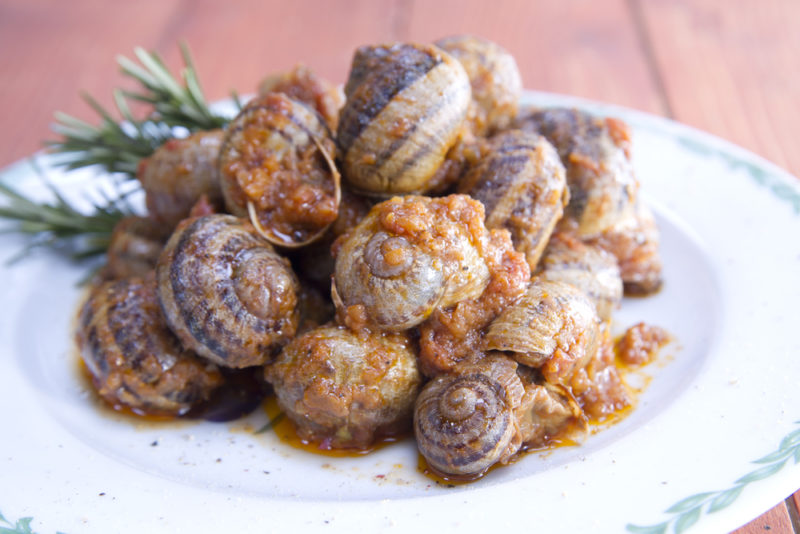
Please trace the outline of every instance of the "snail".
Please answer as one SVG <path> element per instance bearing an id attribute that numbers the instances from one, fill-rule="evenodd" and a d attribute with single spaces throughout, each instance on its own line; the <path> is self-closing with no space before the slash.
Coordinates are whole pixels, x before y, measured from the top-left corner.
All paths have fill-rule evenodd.
<path id="1" fill-rule="evenodd" d="M 304 65 L 299 64 L 290 71 L 271 75 L 262 80 L 258 88 L 258 95 L 264 95 L 271 92 L 280 92 L 295 100 L 303 103 L 314 109 L 325 122 L 331 131 L 336 131 L 338 120 L 339 111 L 345 101 L 340 90 L 331 83 L 315 74 L 312 70 Z"/>
<path id="2" fill-rule="evenodd" d="M 220 153 L 219 163 L 222 190 L 228 212 L 241 217 L 249 217 L 256 230 L 272 244 L 284 247 L 300 247 L 318 239 L 336 218 L 340 199 L 339 173 L 334 163 L 335 146 L 326 126 L 313 110 L 281 93 L 267 93 L 250 101 L 228 125 Z"/>
<path id="3" fill-rule="evenodd" d="M 297 300 L 298 282 L 287 261 L 274 252 L 271 246 L 246 222 L 230 215 L 209 215 L 183 221 L 173 233 L 159 258 L 156 270 L 159 300 L 168 323 L 185 347 L 222 366 L 238 368 L 265 364 L 286 343 L 294 336 L 298 323 Z"/>
<path id="4" fill-rule="evenodd" d="M 189 215 L 190 210 L 204 194 L 212 204 L 222 204 L 222 193 L 220 189 L 217 161 L 224 133 L 221 129 L 195 133 L 183 139 L 171 139 L 158 148 L 150 157 L 142 160 L 137 171 L 137 176 L 145 193 L 145 200 L 148 213 L 153 219 L 171 229 Z"/>
<path id="5" fill-rule="evenodd" d="M 659 251 L 659 234 L 653 214 L 643 202 L 637 202 L 633 213 L 627 215 L 599 235 L 587 240 L 588 243 L 604 250 L 615 256 L 618 262 L 625 293 L 631 295 L 644 295 L 656 292 L 662 286 L 662 263 Z"/>
<path id="6" fill-rule="evenodd" d="M 408 329 L 422 322 L 438 307 L 445 307 L 480 295 L 490 280 L 485 256 L 488 251 L 489 233 L 483 224 L 484 212 L 481 203 L 463 195 L 451 195 L 446 197 L 434 198 L 419 196 L 396 197 L 375 205 L 355 228 L 341 237 L 334 245 L 336 255 L 332 295 L 338 310 L 346 315 L 358 314 L 380 329 L 398 331 Z"/>
<path id="7" fill-rule="evenodd" d="M 555 149 L 544 137 L 519 130 L 512 130 L 497 135 L 491 139 L 489 153 L 474 166 L 458 184 L 458 192 L 467 193 L 484 204 L 486 211 L 486 227 L 491 228 L 505 228 L 509 230 L 516 248 L 525 254 L 531 270 L 534 270 L 556 224 L 562 216 L 569 197 L 564 168 Z"/>
<path id="8" fill-rule="evenodd" d="M 359 47 L 354 56 L 349 77 L 344 88 L 346 100 L 340 115 L 337 135 L 343 166 L 343 174 L 355 192 L 380 196 L 426 192 L 432 187 L 431 180 L 461 133 L 469 106 L 471 91 L 468 77 L 460 63 L 444 51 L 431 45 L 397 44 Z"/>
<path id="9" fill-rule="evenodd" d="M 555 146 L 565 167 L 570 194 L 566 215 L 577 223 L 575 231 L 580 238 L 596 236 L 633 212 L 639 184 L 635 176 L 630 158 L 630 131 L 625 123 L 617 119 L 595 117 L 587 112 L 571 109 L 556 108 L 541 110 L 530 110 L 520 115 L 512 126 L 527 131 L 541 134 Z"/>
<path id="10" fill-rule="evenodd" d="M 410 339 L 404 334 L 361 333 L 357 335 L 343 327 L 323 326 L 299 336 L 286 346 L 275 361 L 265 368 L 265 378 L 272 384 L 279 405 L 294 423 L 300 438 L 318 443 L 323 448 L 367 448 L 378 438 L 403 431 L 410 424 L 414 403 L 421 381 Z"/>
<path id="11" fill-rule="evenodd" d="M 567 233 L 556 233 L 550 240 L 543 257 L 539 264 L 539 275 L 542 280 L 559 281 L 569 283 L 578 288 L 594 302 L 598 316 L 603 320 L 610 320 L 613 310 L 619 307 L 623 293 L 623 284 L 616 258 L 601 248 L 587 244 Z"/>
<path id="12" fill-rule="evenodd" d="M 564 383 L 571 377 L 575 370 L 583 367 L 596 352 L 600 338 L 600 321 L 596 313 L 594 303 L 582 292 L 570 284 L 534 278 L 525 294 L 516 304 L 505 309 L 489 326 L 485 336 L 486 348 L 490 350 L 504 351 L 520 363 L 540 369 L 545 380 L 553 384 Z"/>
<path id="13" fill-rule="evenodd" d="M 503 310 L 517 302 L 526 291 L 530 281 L 530 269 L 524 255 L 514 249 L 508 230 L 491 230 L 486 257 L 490 275 L 489 282 L 484 290 L 478 297 L 461 301 L 450 307 L 438 307 L 431 316 L 418 326 L 420 350 L 418 356 L 420 368 L 424 375 L 430 377 L 443 373 L 451 372 L 457 365 L 483 349 L 483 335 L 486 328 Z"/>
<path id="14" fill-rule="evenodd" d="M 483 475 L 491 465 L 508 462 L 522 445 L 522 439 L 515 411 L 523 401 L 524 387 L 516 372 L 517 363 L 504 355 L 490 355 L 473 362 L 460 365 L 453 373 L 441 375 L 428 382 L 417 397 L 414 413 L 414 430 L 418 447 L 428 466 L 435 472 L 448 478 L 473 479 Z"/>
<path id="15" fill-rule="evenodd" d="M 114 227 L 106 252 L 107 264 L 104 275 L 109 279 L 120 279 L 135 276 L 143 277 L 149 274 L 155 267 L 159 255 L 169 235 L 165 230 L 164 226 L 149 218 L 134 216 L 123 217 Z"/>
<path id="16" fill-rule="evenodd" d="M 92 291 L 80 310 L 77 334 L 78 347 L 97 391 L 102 398 L 112 406 L 124 406 L 138 413 L 158 415 L 183 415 L 194 406 L 207 399 L 215 389 L 222 385 L 223 378 L 216 366 L 199 358 L 193 352 L 183 349 L 178 340 L 167 327 L 159 307 L 154 278 L 132 278 L 102 283 Z"/>
<path id="17" fill-rule="evenodd" d="M 436 41 L 436 45 L 457 59 L 463 66 L 470 80 L 472 97 L 468 118 L 472 131 L 475 135 L 482 136 L 507 128 L 517 113 L 519 100 L 522 92 L 521 76 L 514 57 L 499 45 L 483 38 L 470 35 L 456 35 Z"/>

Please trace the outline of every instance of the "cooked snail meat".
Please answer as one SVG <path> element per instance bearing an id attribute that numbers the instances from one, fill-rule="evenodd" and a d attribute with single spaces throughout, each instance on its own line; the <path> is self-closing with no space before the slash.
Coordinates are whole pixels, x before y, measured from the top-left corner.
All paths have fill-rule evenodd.
<path id="1" fill-rule="evenodd" d="M 145 200 L 148 212 L 151 217 L 171 229 L 189 215 L 190 210 L 204 194 L 212 204 L 222 204 L 222 193 L 220 189 L 217 161 L 224 133 L 221 129 L 195 133 L 183 139 L 171 139 L 161 146 L 148 158 L 141 161 L 138 169 L 137 176 L 145 193 Z"/>
<path id="2" fill-rule="evenodd" d="M 230 215 L 210 215 L 183 221 L 172 235 L 159 259 L 157 267 L 158 295 L 168 324 L 184 345 L 219 365 L 237 368 L 264 364 L 272 359 L 277 351 L 294 336 L 298 323 L 297 300 L 298 282 L 287 261 L 274 252 L 271 246 L 246 222 Z"/>
<path id="3" fill-rule="evenodd" d="M 557 109 L 533 110 L 521 115 L 514 124 L 517 128 L 541 134 L 555 146 L 565 167 L 570 193 L 570 201 L 566 214 L 577 221 L 577 235 L 582 238 L 599 234 L 632 212 L 638 188 L 629 154 L 630 144 L 630 133 L 626 123 L 616 119 L 595 117 L 585 112 L 573 109 Z"/>
<path id="4" fill-rule="evenodd" d="M 268 93 L 251 101 L 227 127 L 219 161 L 222 189 L 227 209 L 235 215 L 249 218 L 259 232 L 273 244 L 288 247 L 305 245 L 320 237 L 331 223 L 336 219 L 340 198 L 339 174 L 333 162 L 335 146 L 325 125 L 313 110 L 281 93 Z"/>
<path id="5" fill-rule="evenodd" d="M 484 212 L 480 203 L 464 195 L 452 195 L 439 198 L 416 196 L 397 197 L 375 205 L 362 221 L 335 244 L 336 256 L 333 296 L 338 309 L 346 315 L 361 310 L 360 316 L 366 317 L 370 323 L 382 329 L 398 331 L 410 328 L 422 322 L 438 307 L 444 307 L 481 295 L 489 280 L 489 271 L 485 257 L 488 247 L 489 233 L 483 224 Z"/>
<path id="6" fill-rule="evenodd" d="M 260 96 L 272 92 L 280 92 L 295 100 L 306 104 L 318 112 L 331 131 L 336 131 L 338 120 L 339 111 L 345 101 L 341 91 L 328 81 L 320 77 L 309 68 L 301 64 L 296 66 L 291 71 L 267 76 L 259 85 L 258 92 Z"/>
<path id="7" fill-rule="evenodd" d="M 504 355 L 492 355 L 458 367 L 453 373 L 438 376 L 425 385 L 417 398 L 414 414 L 414 429 L 418 447 L 428 466 L 437 473 L 447 477 L 468 479 L 477 478 L 494 464 L 507 462 L 520 449 L 522 438 L 515 412 L 522 400 L 525 391 L 516 371 L 517 363 Z"/>
<path id="8" fill-rule="evenodd" d="M 273 386 L 279 405 L 293 422 L 301 439 L 318 443 L 323 448 L 366 448 L 380 437 L 404 431 L 410 424 L 414 404 L 421 381 L 410 339 L 402 334 L 361 333 L 357 335 L 345 328 L 332 326 L 317 328 L 296 338 L 285 347 L 274 363 L 265 367 L 265 377 Z"/>
<path id="9" fill-rule="evenodd" d="M 178 340 L 167 327 L 159 307 L 154 279 L 130 278 L 104 283 L 94 289 L 81 309 L 78 321 L 77 339 L 80 352 L 99 395 L 112 406 L 124 406 L 138 413 L 161 415 L 181 415 L 209 397 L 214 389 L 222 385 L 223 379 L 216 366 L 199 358 L 193 352 L 183 349 Z"/>
<path id="10" fill-rule="evenodd" d="M 363 193 L 387 196 L 394 194 L 419 193 L 430 190 L 430 181 L 461 132 L 470 101 L 469 80 L 460 62 L 433 45 L 399 44 L 360 47 L 355 53 L 349 77 L 344 89 L 346 100 L 340 115 L 337 138 L 342 155 L 344 176 L 353 189 Z"/>
<path id="11" fill-rule="evenodd" d="M 504 228 L 509 230 L 516 248 L 525 254 L 531 269 L 535 269 L 541 255 L 557 222 L 562 216 L 569 197 L 564 168 L 554 148 L 543 136 L 513 129 L 491 138 L 488 154 L 458 183 L 458 192 L 467 193 L 484 204 L 486 211 L 486 228 Z"/>
<path id="12" fill-rule="evenodd" d="M 597 350 L 600 336 L 600 321 L 596 313 L 594 305 L 585 294 L 570 284 L 543 280 L 534 277 L 525 295 L 515 305 L 508 308 L 489 326 L 486 336 L 486 347 L 491 350 L 504 351 L 521 363 L 540 369 L 544 378 L 552 384 L 563 383 L 570 378 L 574 371 L 584 366 Z"/>
<path id="13" fill-rule="evenodd" d="M 522 90 L 521 76 L 514 57 L 499 45 L 483 38 L 470 35 L 456 35 L 436 41 L 436 45 L 456 58 L 463 66 L 470 80 L 472 97 L 468 119 L 474 135 L 485 135 L 508 127 L 516 115 Z"/>
<path id="14" fill-rule="evenodd" d="M 566 233 L 556 233 L 550 240 L 539 266 L 539 277 L 544 280 L 567 282 L 581 290 L 595 303 L 598 316 L 604 320 L 610 320 L 613 310 L 619 307 L 623 293 L 623 284 L 616 258 L 601 248 L 589 245 Z"/>

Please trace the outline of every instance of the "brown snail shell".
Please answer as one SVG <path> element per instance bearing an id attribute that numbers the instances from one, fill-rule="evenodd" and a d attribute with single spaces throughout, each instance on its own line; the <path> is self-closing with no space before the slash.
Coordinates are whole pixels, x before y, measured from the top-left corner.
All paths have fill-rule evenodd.
<path id="1" fill-rule="evenodd" d="M 335 146 L 324 123 L 311 108 L 280 93 L 267 93 L 251 101 L 227 127 L 219 159 L 222 191 L 227 209 L 237 216 L 248 217 L 262 236 L 273 244 L 285 247 L 299 247 L 317 240 L 336 218 L 341 195 L 338 171 L 334 163 Z"/>
<path id="2" fill-rule="evenodd" d="M 104 400 L 113 406 L 125 406 L 138 413 L 158 415 L 181 415 L 208 398 L 213 390 L 222 385 L 223 379 L 216 366 L 199 358 L 192 352 L 182 348 L 179 341 L 167 327 L 158 303 L 154 278 L 131 278 L 103 283 L 94 289 L 82 307 L 79 315 L 77 337 L 79 349 L 97 391 Z"/>
<path id="3" fill-rule="evenodd" d="M 588 243 L 604 250 L 616 257 L 619 267 L 625 293 L 631 295 L 646 295 L 657 291 L 662 286 L 662 264 L 659 248 L 660 237 L 653 214 L 643 202 L 637 202 L 633 213 L 627 215 L 599 235 L 587 240 Z"/>
<path id="4" fill-rule="evenodd" d="M 151 217 L 171 229 L 187 216 L 197 201 L 205 194 L 210 203 L 222 205 L 222 200 L 217 163 L 224 133 L 222 129 L 193 133 L 184 139 L 169 139 L 148 158 L 141 161 L 136 175 L 145 191 L 145 200 L 148 212 Z"/>
<path id="5" fill-rule="evenodd" d="M 343 94 L 336 86 L 319 76 L 305 65 L 298 64 L 291 71 L 271 75 L 262 80 L 258 88 L 259 96 L 272 92 L 280 92 L 297 101 L 302 102 L 316 110 L 332 132 L 337 130 L 339 111 L 344 102 Z"/>
<path id="6" fill-rule="evenodd" d="M 460 134 L 471 101 L 469 80 L 461 64 L 447 53 L 434 46 L 398 43 L 389 45 L 363 46 L 356 51 L 345 89 L 346 101 L 340 115 L 337 139 L 341 153 L 345 178 L 355 191 L 367 194 L 387 196 L 394 194 L 421 193 L 431 189 L 430 181 Z"/>
<path id="7" fill-rule="evenodd" d="M 570 283 L 588 296 L 595 304 L 598 315 L 602 320 L 610 320 L 613 310 L 619 307 L 623 293 L 623 284 L 616 258 L 601 248 L 587 244 L 568 234 L 558 232 L 550 240 L 544 255 L 539 264 L 539 275 L 541 279 Z"/>
<path id="8" fill-rule="evenodd" d="M 447 197 L 435 198 L 416 196 L 399 197 L 377 204 L 353 230 L 341 238 L 336 257 L 333 293 L 339 309 L 355 306 L 362 306 L 371 322 L 382 329 L 398 331 L 413 327 L 427 318 L 437 306 L 445 307 L 481 295 L 489 280 L 489 270 L 485 259 L 489 235 L 483 224 L 483 209 L 480 203 L 464 195 L 452 195 Z"/>
<path id="9" fill-rule="evenodd" d="M 298 323 L 297 300 L 298 282 L 287 261 L 275 253 L 271 246 L 259 236 L 249 224 L 231 215 L 210 215 L 183 221 L 168 242 L 159 259 L 156 271 L 159 297 L 168 324 L 186 347 L 220 365 L 237 368 L 264 364 L 272 359 L 279 348 L 294 336 Z"/>
<path id="10" fill-rule="evenodd" d="M 458 192 L 467 193 L 484 204 L 486 211 L 486 226 L 491 229 L 502 228 L 509 230 L 516 249 L 525 254 L 530 268 L 534 270 L 556 224 L 561 218 L 569 198 L 564 168 L 555 149 L 544 137 L 514 129 L 491 138 L 489 152 L 459 183 Z"/>
<path id="11" fill-rule="evenodd" d="M 114 227 L 106 253 L 107 257 L 107 266 L 104 274 L 110 279 L 119 279 L 135 276 L 142 277 L 146 276 L 152 272 L 162 249 L 169 235 L 169 229 L 150 218 L 134 216 L 123 217 Z"/>
<path id="12" fill-rule="evenodd" d="M 469 78 L 472 92 L 472 99 L 469 115 L 469 120 L 473 133 L 480 136 L 507 128 L 518 112 L 518 105 L 522 90 L 521 76 L 514 57 L 499 45 L 483 38 L 470 35 L 456 35 L 436 41 L 436 45 L 456 58 L 463 66 Z"/>
<path id="13" fill-rule="evenodd" d="M 415 435 L 419 449 L 429 467 L 438 473 L 447 477 L 471 479 L 478 477 L 494 464 L 506 462 L 519 450 L 522 441 L 515 412 L 521 401 L 524 391 L 523 386 L 516 372 L 517 364 L 511 359 L 501 355 L 491 355 L 471 364 L 462 365 L 452 374 L 440 375 L 426 384 L 417 398 L 414 419 Z"/>
<path id="14" fill-rule="evenodd" d="M 486 348 L 490 350 L 504 351 L 520 363 L 540 369 L 545 379 L 551 383 L 565 383 L 575 370 L 584 366 L 597 351 L 600 337 L 600 321 L 596 313 L 594 304 L 582 291 L 567 283 L 534 278 L 525 294 L 515 305 L 508 308 L 491 323 L 485 336 Z"/>
<path id="15" fill-rule="evenodd" d="M 618 119 L 600 118 L 583 111 L 572 109 L 555 108 L 542 110 L 531 110 L 521 115 L 514 123 L 514 127 L 543 135 L 555 146 L 565 167 L 570 193 L 570 201 L 565 214 L 577 222 L 576 233 L 581 238 L 596 236 L 633 212 L 639 185 L 634 173 L 630 155 L 630 131 L 626 124 Z"/>
<path id="16" fill-rule="evenodd" d="M 296 338 L 286 346 L 276 360 L 265 369 L 265 377 L 273 386 L 279 405 L 294 423 L 300 438 L 318 443 L 324 448 L 366 448 L 379 437 L 405 431 L 410 425 L 413 408 L 421 381 L 410 339 L 402 334 L 361 333 L 357 335 L 343 327 L 323 326 L 310 331 Z"/>

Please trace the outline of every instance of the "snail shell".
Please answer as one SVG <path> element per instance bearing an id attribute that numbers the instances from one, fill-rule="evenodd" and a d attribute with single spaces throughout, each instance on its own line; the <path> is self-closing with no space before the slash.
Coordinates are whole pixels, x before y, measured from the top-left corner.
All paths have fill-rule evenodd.
<path id="1" fill-rule="evenodd" d="M 635 212 L 626 216 L 598 236 L 588 240 L 589 243 L 614 255 L 618 262 L 625 293 L 631 295 L 646 295 L 658 290 L 662 283 L 662 263 L 659 251 L 659 233 L 653 214 L 642 201 L 636 203 Z"/>
<path id="2" fill-rule="evenodd" d="M 556 224 L 562 216 L 569 197 L 564 168 L 554 148 L 544 137 L 513 129 L 492 138 L 489 152 L 459 183 L 458 192 L 467 193 L 484 204 L 486 211 L 486 226 L 491 229 L 504 228 L 509 230 L 516 249 L 525 254 L 530 268 L 534 270 Z"/>
<path id="3" fill-rule="evenodd" d="M 145 192 L 145 200 L 148 212 L 152 218 L 170 228 L 188 216 L 191 209 L 204 194 L 210 203 L 222 205 L 222 200 L 217 163 L 224 133 L 221 129 L 195 133 L 183 139 L 171 139 L 158 148 L 149 158 L 142 160 L 136 173 Z"/>
<path id="4" fill-rule="evenodd" d="M 418 196 L 396 197 L 375 205 L 363 220 L 337 244 L 333 294 L 338 309 L 361 305 L 371 322 L 382 329 L 398 331 L 413 327 L 427 318 L 437 306 L 445 307 L 480 295 L 488 284 L 490 273 L 486 262 L 489 234 L 483 224 L 484 212 L 480 203 L 464 195 L 453 195 L 436 199 Z"/>
<path id="5" fill-rule="evenodd" d="M 107 257 L 107 263 L 106 274 L 109 279 L 119 279 L 134 276 L 144 277 L 152 272 L 155 267 L 158 257 L 169 235 L 165 230 L 164 226 L 149 218 L 133 216 L 122 218 L 114 227 L 106 253 Z"/>
<path id="6" fill-rule="evenodd" d="M 524 391 L 523 386 L 516 372 L 517 364 L 511 359 L 501 355 L 491 355 L 474 363 L 460 366 L 453 374 L 440 375 L 427 383 L 418 396 L 415 407 L 414 426 L 417 444 L 429 467 L 438 473 L 447 477 L 471 479 L 480 476 L 495 463 L 507 461 L 518 451 L 522 440 L 515 414 L 515 410 L 521 402 Z"/>
<path id="7" fill-rule="evenodd" d="M 413 408 L 421 381 L 409 338 L 401 334 L 362 333 L 357 335 L 342 327 L 320 327 L 298 337 L 286 346 L 273 364 L 266 367 L 264 376 L 273 386 L 279 405 L 294 423 L 300 438 L 322 444 L 322 448 L 367 448 L 376 438 L 406 430 L 410 424 Z"/>
<path id="8" fill-rule="evenodd" d="M 219 161 L 222 189 L 227 209 L 237 216 L 250 218 L 256 229 L 272 244 L 287 247 L 298 247 L 309 243 L 320 237 L 336 218 L 340 199 L 339 174 L 333 162 L 335 146 L 325 125 L 313 110 L 281 93 L 267 93 L 251 101 L 227 127 Z"/>
<path id="9" fill-rule="evenodd" d="M 430 45 L 394 44 L 362 47 L 356 51 L 345 89 L 346 101 L 340 115 L 337 139 L 342 155 L 344 175 L 354 190 L 367 194 L 384 195 L 426 192 L 431 186 L 430 181 L 460 134 L 470 103 L 469 79 L 460 63 L 442 50 Z"/>
<path id="10" fill-rule="evenodd" d="M 264 95 L 270 92 L 280 92 L 315 109 L 326 123 L 331 131 L 336 131 L 338 120 L 339 111 L 344 102 L 344 98 L 340 90 L 331 83 L 315 74 L 312 70 L 304 65 L 299 64 L 290 71 L 284 73 L 274 74 L 267 77 L 260 83 L 258 89 L 259 95 Z"/>
<path id="11" fill-rule="evenodd" d="M 486 349 L 506 352 L 517 361 L 528 366 L 540 368 L 545 379 L 551 383 L 565 383 L 575 370 L 585 365 L 597 350 L 600 337 L 600 321 L 596 313 L 594 303 L 582 292 L 570 284 L 534 278 L 524 296 L 514 305 L 503 311 L 489 327 L 485 337 Z"/>
<path id="12" fill-rule="evenodd" d="M 566 214 L 577 222 L 576 233 L 581 238 L 596 236 L 632 213 L 639 185 L 634 173 L 629 154 L 630 148 L 630 131 L 625 123 L 616 119 L 595 117 L 586 112 L 572 109 L 533 110 L 520 116 L 513 127 L 541 134 L 555 146 L 565 167 L 570 193 L 570 201 Z"/>
<path id="13" fill-rule="evenodd" d="M 287 261 L 275 253 L 271 246 L 258 235 L 250 225 L 232 215 L 209 215 L 183 221 L 173 234 L 161 255 L 156 269 L 160 302 L 169 326 L 180 339 L 184 346 L 220 365 L 237 368 L 264 364 L 294 335 L 298 324 L 297 302 L 298 282 Z"/>
<path id="14" fill-rule="evenodd" d="M 80 352 L 100 396 L 113 406 L 123 405 L 138 413 L 165 415 L 180 415 L 186 413 L 191 407 L 208 398 L 213 390 L 222 384 L 223 379 L 216 366 L 199 358 L 193 352 L 183 349 L 178 340 L 167 327 L 159 307 L 154 280 L 150 279 L 132 278 L 104 283 L 93 290 L 81 309 L 78 322 L 77 340 Z"/>
<path id="15" fill-rule="evenodd" d="M 599 318 L 610 321 L 613 310 L 619 307 L 623 292 L 623 284 L 616 258 L 599 247 L 588 245 L 568 234 L 558 232 L 550 239 L 544 256 L 539 265 L 540 270 L 539 275 L 542 279 L 569 283 L 578 288 L 594 302 Z"/>
<path id="16" fill-rule="evenodd" d="M 456 58 L 463 66 L 470 80 L 472 95 L 469 118 L 473 133 L 480 136 L 507 128 L 518 112 L 518 105 L 522 90 L 521 76 L 514 57 L 499 45 L 486 39 L 470 35 L 456 35 L 439 40 L 434 44 Z"/>

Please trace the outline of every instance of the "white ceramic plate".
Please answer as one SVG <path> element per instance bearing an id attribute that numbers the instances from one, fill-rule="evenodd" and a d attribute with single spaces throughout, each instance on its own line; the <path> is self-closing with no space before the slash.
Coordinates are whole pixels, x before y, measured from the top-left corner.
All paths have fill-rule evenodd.
<path id="1" fill-rule="evenodd" d="M 403 531 L 463 528 L 533 532 L 724 532 L 752 519 L 800 487 L 800 336 L 800 191 L 797 180 L 758 157 L 719 139 L 653 116 L 564 97 L 532 93 L 526 98 L 541 105 L 574 105 L 627 120 L 634 128 L 634 160 L 642 188 L 661 225 L 666 284 L 658 296 L 625 301 L 615 320 L 619 330 L 641 320 L 666 327 L 677 339 L 645 373 L 652 378 L 635 411 L 619 424 L 589 437 L 582 446 L 561 448 L 543 455 L 530 454 L 470 485 L 442 487 L 418 472 L 416 452 L 410 440 L 359 458 L 331 458 L 309 454 L 284 445 L 270 433 L 252 433 L 268 420 L 262 411 L 234 423 L 185 422 L 177 424 L 139 423 L 97 408 L 78 375 L 71 331 L 81 278 L 87 269 L 43 252 L 0 270 L 3 280 L 0 332 L 0 527 L 30 528 L 39 533 L 182 532 Z M 29 164 L 23 162 L 5 170 L 1 180 L 34 195 L 44 192 Z M 73 193 L 95 177 L 89 172 L 62 173 L 49 167 L 47 157 L 37 158 L 52 182 Z M 0 260 L 13 255 L 23 244 L 15 236 L 0 236 Z"/>

